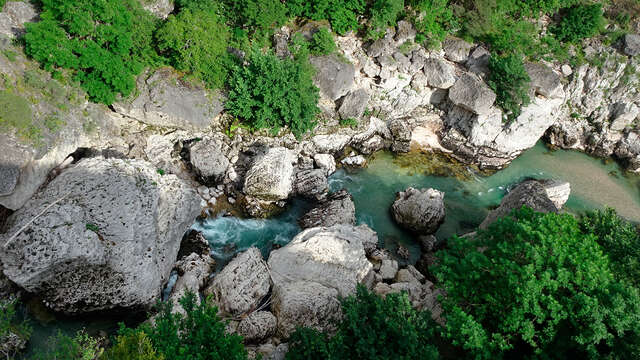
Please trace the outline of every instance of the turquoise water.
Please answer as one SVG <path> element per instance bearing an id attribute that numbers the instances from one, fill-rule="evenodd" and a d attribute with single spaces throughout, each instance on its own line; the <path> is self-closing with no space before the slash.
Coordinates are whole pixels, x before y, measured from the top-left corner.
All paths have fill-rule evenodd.
<path id="1" fill-rule="evenodd" d="M 446 218 L 436 235 L 441 241 L 454 234 L 463 234 L 474 229 L 485 217 L 490 208 L 497 206 L 509 187 L 527 178 L 553 178 L 570 182 L 572 187 L 571 195 L 566 205 L 568 211 L 578 213 L 585 210 L 607 206 L 613 207 L 623 216 L 634 221 L 640 221 L 640 175 L 626 175 L 615 162 L 605 162 L 574 151 L 549 151 L 542 144 L 538 144 L 515 160 L 508 168 L 489 176 L 480 176 L 466 169 L 464 178 L 437 176 L 414 167 L 401 167 L 404 157 L 397 157 L 390 153 L 377 153 L 367 168 L 351 172 L 340 170 L 329 179 L 332 192 L 345 186 L 353 195 L 358 223 L 366 223 L 375 230 L 384 246 L 394 252 L 399 243 L 411 250 L 409 262 L 415 262 L 419 256 L 419 247 L 413 235 L 404 231 L 395 225 L 388 210 L 395 198 L 395 193 L 409 187 L 432 187 L 445 192 Z M 296 222 L 298 217 L 308 209 L 310 204 L 300 201 L 294 201 L 285 212 L 272 219 L 243 219 L 221 216 L 197 221 L 192 227 L 203 232 L 211 244 L 213 254 L 220 267 L 236 253 L 252 246 L 258 246 L 266 257 L 273 247 L 287 244 L 300 230 Z M 34 335 L 29 347 L 30 351 L 43 346 L 45 339 L 60 330 L 69 334 L 86 327 L 93 336 L 102 331 L 112 334 L 117 328 L 117 317 L 75 319 L 49 315 L 49 319 L 33 319 Z"/>

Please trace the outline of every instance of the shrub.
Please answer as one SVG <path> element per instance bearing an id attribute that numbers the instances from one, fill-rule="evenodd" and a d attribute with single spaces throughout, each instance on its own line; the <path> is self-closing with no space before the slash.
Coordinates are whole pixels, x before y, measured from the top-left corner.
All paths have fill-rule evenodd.
<path id="1" fill-rule="evenodd" d="M 34 360 L 57 360 L 61 359 L 70 360 L 96 360 L 102 355 L 103 350 L 97 339 L 90 336 L 85 331 L 80 331 L 73 337 L 59 333 L 55 336 L 51 337 L 47 342 L 46 349 L 35 354 L 31 359 Z"/>
<path id="2" fill-rule="evenodd" d="M 322 28 L 314 33 L 309 45 L 309 49 L 313 55 L 327 55 L 334 52 L 337 48 L 332 35 L 330 31 L 326 28 Z"/>
<path id="3" fill-rule="evenodd" d="M 217 13 L 218 9 L 212 6 L 208 7 L 185 8 L 176 15 L 171 15 L 164 25 L 158 30 L 156 36 L 158 49 L 168 58 L 172 66 L 179 70 L 189 72 L 205 82 L 209 88 L 218 88 L 222 87 L 227 76 L 229 57 L 227 53 L 227 44 L 230 37 L 229 31 L 223 20 Z"/>
<path id="4" fill-rule="evenodd" d="M 359 28 L 358 17 L 364 15 L 367 7 L 365 0 L 287 0 L 286 5 L 290 16 L 299 16 L 308 18 L 314 20 L 329 20 L 334 31 L 339 34 L 344 34 L 351 30 L 356 30 Z"/>
<path id="5" fill-rule="evenodd" d="M 151 47 L 152 32 L 155 28 L 155 23 L 151 15 L 144 11 L 136 0 L 106 0 L 102 1 L 90 0 L 48 0 L 42 2 L 41 22 L 26 23 L 25 52 L 40 63 L 46 69 L 51 71 L 57 68 L 72 69 L 77 79 L 93 101 L 110 104 L 115 100 L 117 94 L 128 95 L 135 89 L 135 78 L 142 70 L 144 66 L 155 61 L 156 57 Z"/>
<path id="6" fill-rule="evenodd" d="M 16 311 L 17 299 L 12 300 L 0 300 L 0 342 L 4 342 L 9 336 L 17 335 L 22 340 L 26 341 L 31 337 L 32 330 L 26 321 L 18 321 Z M 11 359 L 15 356 L 20 349 L 14 348 L 0 344 L 0 355 L 2 358 Z"/>
<path id="7" fill-rule="evenodd" d="M 288 20 L 286 6 L 279 0 L 245 0 L 241 1 L 233 0 L 224 0 L 225 8 L 225 14 L 230 21 L 234 26 L 248 29 L 254 39 L 263 43 L 270 41 L 273 29 L 282 25 Z"/>
<path id="8" fill-rule="evenodd" d="M 411 18 L 412 22 L 416 28 L 418 33 L 415 40 L 420 43 L 425 43 L 428 45 L 433 45 L 442 41 L 452 28 L 456 27 L 456 20 L 450 7 L 447 0 L 410 0 L 409 3 L 415 12 Z"/>
<path id="9" fill-rule="evenodd" d="M 115 340 L 115 345 L 106 351 L 100 359 L 105 360 L 162 360 L 165 358 L 161 355 L 157 354 L 153 347 L 149 338 L 144 331 L 121 328 L 120 333 Z"/>
<path id="10" fill-rule="evenodd" d="M 406 293 L 388 295 L 383 299 L 363 287 L 359 287 L 356 295 L 344 299 L 342 304 L 343 318 L 335 335 L 329 339 L 327 335 L 308 329 L 298 329 L 290 338 L 290 349 L 287 355 L 287 360 L 310 359 L 438 359 L 437 349 L 431 344 L 435 334 L 436 326 L 428 312 L 417 311 L 413 309 Z"/>
<path id="11" fill-rule="evenodd" d="M 604 23 L 602 8 L 602 4 L 591 4 L 589 5 L 580 5 L 574 6 L 568 9 L 557 26 L 553 27 L 551 30 L 558 39 L 565 42 L 575 42 L 585 38 L 591 37 L 596 35 L 602 30 Z"/>
<path id="12" fill-rule="evenodd" d="M 319 111 L 316 105 L 319 97 L 318 90 L 314 85 L 312 79 L 313 69 L 306 59 L 300 58 L 295 60 L 287 59 L 280 59 L 271 53 L 263 53 L 255 49 L 248 54 L 248 65 L 236 64 L 229 80 L 229 94 L 226 106 L 228 111 L 233 115 L 238 117 L 253 129 L 269 128 L 276 134 L 282 127 L 287 126 L 298 137 L 315 126 L 314 117 Z"/>
<path id="13" fill-rule="evenodd" d="M 524 67 L 521 55 L 510 54 L 501 56 L 494 55 L 490 57 L 489 65 L 490 75 L 488 85 L 495 91 L 497 104 L 506 112 L 508 119 L 515 119 L 520 114 L 521 106 L 527 105 L 530 101 L 528 93 L 530 80 L 529 76 Z"/>
<path id="14" fill-rule="evenodd" d="M 619 349 L 632 348 L 640 343 L 640 295 L 637 289 L 619 282 L 614 277 L 607 259 L 593 234 L 583 234 L 576 218 L 567 214 L 541 214 L 527 208 L 523 208 L 481 230 L 473 240 L 455 237 L 449 241 L 449 249 L 440 253 L 440 266 L 434 270 L 447 295 L 443 302 L 446 325 L 445 335 L 455 344 L 470 352 L 470 357 L 481 359 L 523 358 L 625 358 Z"/>
<path id="15" fill-rule="evenodd" d="M 177 360 L 208 359 L 240 360 L 247 359 L 247 353 L 243 346 L 241 337 L 237 335 L 230 335 L 225 332 L 225 324 L 217 315 L 218 309 L 204 301 L 200 305 L 196 303 L 196 294 L 188 293 L 179 301 L 185 311 L 185 315 L 178 313 L 172 313 L 172 302 L 159 303 L 159 313 L 155 318 L 154 326 L 146 323 L 139 328 L 150 340 L 156 352 L 163 355 L 167 359 Z M 140 336 L 132 334 L 130 330 L 124 329 L 120 331 L 124 341 L 136 341 L 135 337 Z M 124 348 L 128 344 L 122 344 Z M 120 346 L 119 342 L 115 346 Z"/>
<path id="16" fill-rule="evenodd" d="M 342 119 L 341 118 L 339 122 L 340 126 L 347 127 L 347 126 L 350 127 L 355 128 L 358 126 L 358 122 L 355 118 L 349 117 L 351 118 Z"/>
<path id="17" fill-rule="evenodd" d="M 371 8 L 370 12 L 369 27 L 367 33 L 367 37 L 371 39 L 378 39 L 384 36 L 388 27 L 395 26 L 398 18 L 404 9 L 404 0 L 375 0 Z"/>
<path id="18" fill-rule="evenodd" d="M 594 234 L 597 238 L 597 240 L 611 260 L 614 273 L 621 280 L 627 281 L 637 287 L 640 287 L 640 235 L 637 227 L 619 217 L 613 209 L 609 208 L 603 211 L 596 211 L 588 212 L 580 218 L 580 224 L 583 231 L 588 234 Z"/>

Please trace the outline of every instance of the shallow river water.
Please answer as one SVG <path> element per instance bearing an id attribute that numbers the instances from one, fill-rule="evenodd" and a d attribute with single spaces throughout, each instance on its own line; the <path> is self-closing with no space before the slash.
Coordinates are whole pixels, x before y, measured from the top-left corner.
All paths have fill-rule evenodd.
<path id="1" fill-rule="evenodd" d="M 571 195 L 565 207 L 567 211 L 578 213 L 586 210 L 608 206 L 615 208 L 619 214 L 633 221 L 640 221 L 640 175 L 626 175 L 615 162 L 592 158 L 579 152 L 559 150 L 551 152 L 540 143 L 523 154 L 507 168 L 488 176 L 481 176 L 469 170 L 456 171 L 458 176 L 439 176 L 417 163 L 431 156 L 427 154 L 412 158 L 403 157 L 383 152 L 376 155 L 367 168 L 353 172 L 339 170 L 329 179 L 332 192 L 343 187 L 349 190 L 355 199 L 357 223 L 366 223 L 377 232 L 384 246 L 394 252 L 399 243 L 408 248 L 411 254 L 408 262 L 415 262 L 419 256 L 419 246 L 412 236 L 395 225 L 388 210 L 395 198 L 395 193 L 409 187 L 432 187 L 445 192 L 446 219 L 436 235 L 441 241 L 455 234 L 463 234 L 474 229 L 483 220 L 490 208 L 497 206 L 509 187 L 527 178 L 551 178 L 571 182 Z M 266 257 L 274 244 L 284 245 L 300 231 L 296 220 L 310 205 L 297 199 L 287 210 L 275 218 L 263 220 L 228 217 L 217 217 L 195 222 L 193 228 L 201 230 L 210 242 L 213 254 L 220 264 L 228 261 L 235 252 L 244 250 L 251 246 L 258 246 Z M 51 316 L 46 323 L 33 319 L 34 334 L 30 349 L 41 347 L 46 337 L 55 334 L 59 329 L 70 334 L 86 326 L 93 333 L 100 330 L 112 333 L 116 328 L 116 318 L 72 319 Z"/>

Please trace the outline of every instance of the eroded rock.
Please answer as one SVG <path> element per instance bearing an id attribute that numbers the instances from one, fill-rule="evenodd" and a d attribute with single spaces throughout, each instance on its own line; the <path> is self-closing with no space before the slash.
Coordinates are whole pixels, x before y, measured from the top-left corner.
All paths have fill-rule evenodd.
<path id="1" fill-rule="evenodd" d="M 430 234 L 435 232 L 443 221 L 445 216 L 444 199 L 444 193 L 434 189 L 417 189 L 410 187 L 403 192 L 397 194 L 396 199 L 391 208 L 391 212 L 394 219 L 399 225 L 415 232 L 426 234 Z"/>

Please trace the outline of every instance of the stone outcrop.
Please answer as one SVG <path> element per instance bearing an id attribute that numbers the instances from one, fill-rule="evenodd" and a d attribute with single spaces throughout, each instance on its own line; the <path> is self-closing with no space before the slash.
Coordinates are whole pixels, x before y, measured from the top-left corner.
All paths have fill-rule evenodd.
<path id="1" fill-rule="evenodd" d="M 515 187 L 503 198 L 499 207 L 489 213 L 480 226 L 481 229 L 485 229 L 499 218 L 506 216 L 514 210 L 526 206 L 538 212 L 557 212 L 564 204 L 568 198 L 570 190 L 570 185 L 564 182 L 549 180 L 526 180 Z"/>
<path id="2" fill-rule="evenodd" d="M 411 187 L 397 194 L 396 199 L 392 205 L 391 212 L 394 219 L 399 225 L 414 232 L 425 234 L 435 233 L 440 225 L 444 220 L 445 215 L 444 198 L 444 193 L 434 189 L 423 189 L 419 190 Z"/>
<path id="3" fill-rule="evenodd" d="M 239 254 L 228 264 L 224 268 L 221 272 L 214 277 L 212 283 L 205 290 L 205 295 L 213 295 L 213 301 L 219 306 L 219 310 L 228 313 L 235 315 L 241 314 L 256 310 L 261 301 L 269 292 L 271 285 L 271 280 L 268 269 L 264 261 L 260 252 L 257 248 L 253 247 Z"/>
<path id="4" fill-rule="evenodd" d="M 0 239 L 4 246 L 0 251 L 4 272 L 11 280 L 26 290 L 40 295 L 52 309 L 69 313 L 77 313 L 121 307 L 145 307 L 153 304 L 157 299 L 176 258 L 182 237 L 200 210 L 200 200 L 196 193 L 173 175 L 160 176 L 147 162 L 135 160 L 106 159 L 99 157 L 86 159 L 64 171 L 23 207 L 9 218 L 6 232 Z"/>
<path id="5" fill-rule="evenodd" d="M 298 171 L 295 176 L 294 190 L 297 195 L 318 200 L 320 200 L 326 197 L 328 190 L 328 184 L 327 177 L 323 169 L 307 169 Z"/>
<path id="6" fill-rule="evenodd" d="M 212 267 L 216 262 L 207 254 L 202 254 L 192 253 L 177 262 L 176 267 L 179 276 L 175 283 L 170 296 L 170 300 L 173 304 L 173 311 L 185 314 L 180 301 L 187 292 L 198 294 L 205 285 Z M 200 304 L 200 299 L 198 295 L 195 298 L 197 304 Z"/>
<path id="7" fill-rule="evenodd" d="M 175 71 L 169 68 L 163 68 L 151 73 L 144 73 L 140 75 L 137 81 L 138 96 L 131 101 L 123 101 L 113 104 L 114 109 L 120 114 L 150 125 L 172 128 L 195 130 L 201 130 L 209 127 L 222 110 L 223 99 L 221 94 L 217 92 L 211 92 L 197 85 L 189 83 L 185 80 Z"/>
<path id="8" fill-rule="evenodd" d="M 280 147 L 268 149 L 264 155 L 258 157 L 246 174 L 243 192 L 248 195 L 257 198 L 261 200 L 272 201 L 287 199 L 293 188 L 293 175 L 294 169 L 292 164 L 295 160 L 293 155 L 290 150 Z"/>
<path id="9" fill-rule="evenodd" d="M 344 188 L 328 196 L 325 200 L 321 202 L 302 216 L 299 220 L 299 224 L 303 229 L 321 226 L 328 227 L 338 224 L 355 225 L 355 207 L 352 196 Z"/>
<path id="10" fill-rule="evenodd" d="M 442 45 L 446 58 L 454 62 L 463 63 L 468 59 L 470 51 L 473 45 L 461 39 L 454 37 L 448 37 L 443 41 Z"/>
<path id="11" fill-rule="evenodd" d="M 325 96 L 334 101 L 347 94 L 352 88 L 354 83 L 355 69 L 353 65 L 340 59 L 335 55 L 327 55 L 318 57 L 311 57 L 310 61 L 317 71 L 314 78 L 314 82 Z"/>
<path id="12" fill-rule="evenodd" d="M 473 75 L 467 73 L 459 77 L 455 83 L 449 90 L 449 98 L 452 103 L 475 114 L 484 115 L 490 112 L 492 106 L 496 99 L 496 95 L 484 82 Z"/>
<path id="13" fill-rule="evenodd" d="M 623 49 L 624 53 L 630 56 L 635 56 L 640 54 L 640 35 L 634 34 L 626 34 L 623 38 Z"/>
<path id="14" fill-rule="evenodd" d="M 256 311 L 242 319 L 238 325 L 237 333 L 243 337 L 245 342 L 255 342 L 260 341 L 269 337 L 275 333 L 277 325 L 277 319 L 271 312 L 265 311 Z"/>
<path id="15" fill-rule="evenodd" d="M 429 87 L 444 89 L 449 89 L 456 81 L 454 66 L 440 59 L 434 58 L 430 58 L 425 60 L 423 71 L 426 77 L 425 79 Z"/>
<path id="16" fill-rule="evenodd" d="M 326 176 L 328 176 L 334 173 L 336 169 L 336 165 L 335 158 L 330 154 L 317 154 L 313 157 L 316 167 L 320 169 L 324 172 Z"/>
<path id="17" fill-rule="evenodd" d="M 222 180 L 225 175 L 230 163 L 226 155 L 226 149 L 227 145 L 214 139 L 208 138 L 197 142 L 190 147 L 190 161 L 194 170 L 202 180 L 203 184 L 214 185 Z"/>
<path id="18" fill-rule="evenodd" d="M 366 90 L 362 89 L 357 89 L 359 90 L 352 91 L 347 95 L 343 99 L 338 111 L 340 118 L 345 119 L 353 118 L 357 120 L 362 117 L 367 107 L 370 96 Z"/>

